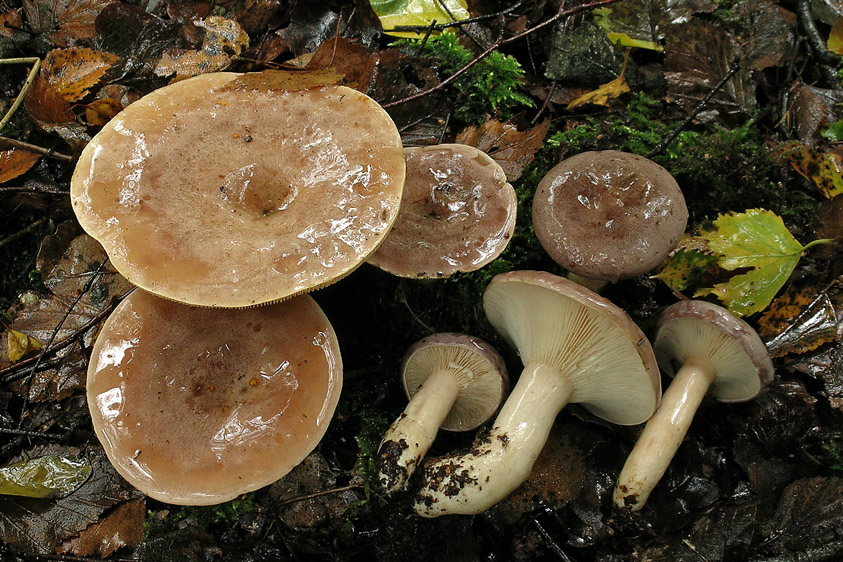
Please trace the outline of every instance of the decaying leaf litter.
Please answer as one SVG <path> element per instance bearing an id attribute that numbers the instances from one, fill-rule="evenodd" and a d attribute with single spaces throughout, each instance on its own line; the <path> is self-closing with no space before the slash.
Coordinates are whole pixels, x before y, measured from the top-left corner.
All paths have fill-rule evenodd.
<path id="1" fill-rule="evenodd" d="M 2 557 L 19 561 L 49 554 L 69 559 L 222 560 L 314 559 L 713 560 L 835 560 L 843 553 L 843 370 L 841 265 L 840 75 L 841 14 L 808 2 L 671 2 L 632 0 L 593 2 L 472 2 L 465 13 L 444 13 L 437 2 L 162 2 L 137 5 L 113 1 L 20 2 L 0 2 L 0 79 L 4 120 L 0 164 L 3 354 L 0 365 L 0 467 L 19 467 L 48 458 L 92 471 L 79 488 L 47 499 L 0 496 Z M 174 507 L 143 498 L 116 475 L 93 437 L 83 393 L 87 360 L 99 325 L 131 287 L 110 266 L 103 251 L 75 222 L 67 194 L 74 158 L 104 123 L 142 95 L 178 79 L 216 70 L 262 71 L 266 68 L 329 73 L 386 106 L 407 146 L 457 141 L 478 146 L 502 165 L 520 200 L 516 230 L 505 254 L 478 271 L 432 282 L 399 279 L 365 265 L 340 282 L 313 294 L 337 330 L 346 371 L 345 389 L 327 436 L 305 462 L 278 483 L 216 507 Z M 493 275 L 518 268 L 564 273 L 540 248 L 530 225 L 531 194 L 546 171 L 565 156 L 604 148 L 648 155 L 676 176 L 688 203 L 690 222 L 679 250 L 651 275 L 622 281 L 603 290 L 649 334 L 660 310 L 678 299 L 698 296 L 725 304 L 758 329 L 775 361 L 776 379 L 755 401 L 740 405 L 705 404 L 676 457 L 644 510 L 635 515 L 612 509 L 613 483 L 640 430 L 604 424 L 575 407 L 560 415 L 530 479 L 509 498 L 482 515 L 428 520 L 413 516 L 408 494 L 385 496 L 374 485 L 374 456 L 383 433 L 406 404 L 398 378 L 401 356 L 413 342 L 436 331 L 464 331 L 493 343 L 516 373 L 516 353 L 488 326 L 479 302 Z M 475 435 L 439 434 L 430 454 L 466 450 Z M 409 24 L 402 39 L 386 34 L 373 6 L 390 26 Z M 425 15 L 402 19 L 400 14 L 420 6 Z"/>

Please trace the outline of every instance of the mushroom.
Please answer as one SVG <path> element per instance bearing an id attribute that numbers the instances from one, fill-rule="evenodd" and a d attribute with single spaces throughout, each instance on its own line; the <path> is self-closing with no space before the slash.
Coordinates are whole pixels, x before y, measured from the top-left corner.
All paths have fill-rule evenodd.
<path id="1" fill-rule="evenodd" d="M 492 417 L 508 388 L 508 378 L 503 360 L 494 349 L 480 339 L 465 334 L 451 333 L 439 333 L 420 340 L 408 349 L 402 364 L 402 378 L 405 391 L 410 401 L 403 412 L 387 431 L 380 445 L 377 457 L 378 481 L 385 491 L 394 492 L 403 488 L 430 447 L 439 428 L 451 431 L 466 431 L 474 429 Z"/>
<path id="2" fill-rule="evenodd" d="M 507 181 L 503 169 L 485 153 L 473 147 L 459 144 L 444 144 L 433 146 L 408 148 L 404 150 L 406 165 L 406 178 L 403 197 L 396 222 L 381 246 L 369 259 L 369 263 L 397 276 L 416 278 L 446 278 L 457 272 L 469 272 L 479 269 L 499 256 L 505 249 L 514 231 L 517 207 L 516 192 Z"/>
<path id="3" fill-rule="evenodd" d="M 107 319 L 95 343 L 88 370 L 87 398 L 95 432 L 117 472 L 143 493 L 162 502 L 186 505 L 218 504 L 271 483 L 285 475 L 313 449 L 324 434 L 335 410 L 342 384 L 342 363 L 334 330 L 314 300 L 306 295 L 268 306 L 234 310 L 192 307 L 137 290 L 124 300 Z"/>
<path id="4" fill-rule="evenodd" d="M 772 380 L 774 371 L 771 359 L 758 334 L 744 321 L 737 318 L 723 308 L 705 301 L 689 300 L 679 302 L 664 310 L 659 319 L 654 348 L 659 365 L 673 380 L 665 393 L 657 412 L 647 423 L 620 474 L 614 494 L 614 503 L 619 507 L 640 510 L 666 470 L 687 432 L 698 407 L 707 392 L 722 402 L 744 402 L 757 396 L 763 386 Z"/>
<path id="5" fill-rule="evenodd" d="M 330 85 L 290 90 L 272 74 L 213 73 L 178 82 L 148 94 L 113 118 L 83 150 L 71 181 L 71 202 L 82 227 L 103 245 L 116 269 L 133 283 L 160 296 L 194 305 L 236 307 L 270 303 L 329 284 L 356 269 L 380 244 L 397 216 L 404 179 L 404 161 L 399 133 L 387 113 L 366 95 L 347 87 Z"/>
<path id="6" fill-rule="evenodd" d="M 423 486 L 416 500 L 415 511 L 426 517 L 457 513 L 475 514 L 485 510 L 504 498 L 526 479 L 548 436 L 556 416 L 568 402 L 580 403 L 590 412 L 613 423 L 633 425 L 645 421 L 656 408 L 660 395 L 658 367 L 648 340 L 624 311 L 575 282 L 548 273 L 533 271 L 515 271 L 495 276 L 484 293 L 484 306 L 489 321 L 519 352 L 524 368 L 517 383 L 501 409 L 489 433 L 468 454 L 428 461 L 423 468 Z"/>
<path id="7" fill-rule="evenodd" d="M 585 152 L 566 159 L 554 167 L 540 182 L 533 201 L 533 225 L 540 243 L 551 258 L 575 276 L 599 282 L 593 288 L 610 281 L 634 277 L 646 273 L 662 262 L 677 245 L 685 229 L 688 214 L 683 194 L 673 177 L 661 166 L 642 156 L 612 150 Z"/>

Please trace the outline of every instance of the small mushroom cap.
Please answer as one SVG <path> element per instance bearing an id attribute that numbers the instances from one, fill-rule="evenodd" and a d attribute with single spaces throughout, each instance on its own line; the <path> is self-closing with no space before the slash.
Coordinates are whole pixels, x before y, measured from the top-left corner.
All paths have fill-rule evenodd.
<path id="1" fill-rule="evenodd" d="M 544 272 L 534 271 L 514 271 L 494 276 L 484 294 L 484 308 L 490 322 L 518 351 L 524 366 L 534 362 L 554 366 L 573 386 L 572 403 L 580 403 L 592 413 L 613 423 L 624 425 L 634 425 L 646 421 L 656 409 L 661 396 L 661 385 L 658 367 L 649 341 L 624 311 L 606 299 L 570 280 Z"/>
<path id="2" fill-rule="evenodd" d="M 671 305 L 663 311 L 658 320 L 654 349 L 659 365 L 668 375 L 673 376 L 684 363 L 690 360 L 704 361 L 715 367 L 716 375 L 708 392 L 722 402 L 740 402 L 752 399 L 761 391 L 762 387 L 773 380 L 774 368 L 766 348 L 755 330 L 744 321 L 736 317 L 723 307 L 702 300 L 684 300 Z"/>
<path id="3" fill-rule="evenodd" d="M 260 74 L 215 73 L 191 78 L 154 91 L 125 109 L 108 123 L 83 150 L 71 181 L 71 202 L 82 227 L 103 245 L 117 270 L 135 284 L 160 296 L 195 305 L 237 307 L 273 302 L 327 285 L 352 271 L 376 249 L 397 217 L 404 177 L 404 160 L 399 133 L 387 113 L 363 93 L 341 86 L 323 86 L 293 91 L 281 89 Z"/>
<path id="4" fill-rule="evenodd" d="M 677 245 L 685 229 L 688 213 L 683 194 L 675 180 L 663 167 L 641 156 L 617 151 L 594 151 L 578 154 L 559 163 L 539 183 L 533 203 L 533 224 L 539 241 L 549 256 L 566 269 L 586 278 L 613 281 L 644 274 L 661 263 Z"/>
<path id="5" fill-rule="evenodd" d="M 315 447 L 324 434 L 335 410 L 342 384 L 342 364 L 334 330 L 314 300 L 306 295 L 269 306 L 232 310 L 192 307 L 136 290 L 118 306 L 105 323 L 95 343 L 88 370 L 87 397 L 94 428 L 112 464 L 123 477 L 142 492 L 162 502 L 189 505 L 217 504 L 272 483 L 286 474 Z"/>
<path id="6" fill-rule="evenodd" d="M 438 370 L 447 369 L 458 379 L 459 393 L 441 429 L 453 431 L 465 431 L 474 429 L 492 417 L 509 389 L 509 379 L 503 359 L 488 343 L 470 335 L 455 333 L 437 333 L 415 343 L 406 352 L 402 365 L 402 378 L 408 398 L 412 399 L 429 375 Z"/>
<path id="7" fill-rule="evenodd" d="M 466 272 L 477 270 L 493 260 L 503 252 L 512 236 L 516 222 L 517 201 L 514 189 L 507 181 L 503 169 L 485 153 L 471 146 L 456 144 L 444 144 L 434 146 L 405 148 L 406 177 L 402 202 L 396 222 L 383 243 L 368 262 L 395 275 L 416 278 L 443 278 L 459 271 Z"/>

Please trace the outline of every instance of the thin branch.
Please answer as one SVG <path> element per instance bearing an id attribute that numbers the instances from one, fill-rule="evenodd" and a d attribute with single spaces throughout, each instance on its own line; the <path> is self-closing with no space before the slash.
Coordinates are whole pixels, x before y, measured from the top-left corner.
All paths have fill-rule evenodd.
<path id="1" fill-rule="evenodd" d="M 40 69 L 41 63 L 41 59 L 37 57 L 24 57 L 22 58 L 16 58 L 0 59 L 0 65 L 23 64 L 33 64 L 32 68 L 19 93 L 12 105 L 0 122 L 0 133 L 3 130 L 21 105 L 28 90 L 36 78 Z"/>
<path id="2" fill-rule="evenodd" d="M 0 136 L 0 146 L 5 146 L 35 152 L 49 158 L 69 163 L 73 163 L 73 157 L 69 155 L 57 152 L 52 149 L 48 149 L 29 143 L 6 137 Z"/>
<path id="3" fill-rule="evenodd" d="M 37 437 L 53 439 L 59 439 L 64 436 L 61 434 L 44 432 L 30 431 L 17 429 L 5 428 L 0 428 L 0 434 L 6 434 L 19 436 L 32 437 Z"/>
<path id="4" fill-rule="evenodd" d="M 22 229 L 16 232 L 1 240 L 0 241 L 0 248 L 1 248 L 12 242 L 13 242 L 35 230 L 48 220 L 44 217 L 39 219 Z"/>
<path id="5" fill-rule="evenodd" d="M 363 487 L 359 485 L 350 485 L 342 487 L 326 490 L 302 496 L 300 496 L 288 499 L 275 504 L 275 507 L 279 507 L 293 503 L 295 503 L 318 497 L 361 488 Z"/>
<path id="6" fill-rule="evenodd" d="M 616 3 L 620 0 L 599 0 L 567 9 L 561 9 L 553 16 L 531 28 L 506 39 L 498 39 L 488 48 L 478 55 L 464 66 L 448 77 L 429 89 L 421 91 L 401 99 L 381 104 L 383 108 L 391 108 L 426 96 L 443 89 L 456 80 L 481 61 L 501 47 L 519 40 L 555 23 L 559 20 L 583 11 L 591 10 L 595 8 Z"/>
<path id="7" fill-rule="evenodd" d="M 30 193 L 35 194 L 68 195 L 68 191 L 53 189 L 46 187 L 40 187 L 32 186 L 28 187 L 24 186 L 14 186 L 12 187 L 0 187 L 0 193 Z"/>
<path id="8" fill-rule="evenodd" d="M 479 49 L 484 49 L 485 47 L 474 35 L 466 30 L 464 26 L 464 21 L 458 21 L 451 10 L 447 5 L 444 0 L 436 0 L 438 4 L 447 14 L 451 19 L 453 23 L 457 24 L 459 31 L 463 32 Z"/>
<path id="9" fill-rule="evenodd" d="M 688 116 L 664 139 L 652 150 L 645 157 L 651 158 L 664 152 L 671 142 L 685 129 L 689 126 L 699 113 L 705 109 L 711 100 L 723 87 L 740 69 L 739 63 L 735 62 L 730 68 L 728 72 L 717 82 L 711 90 L 700 102 Z"/>

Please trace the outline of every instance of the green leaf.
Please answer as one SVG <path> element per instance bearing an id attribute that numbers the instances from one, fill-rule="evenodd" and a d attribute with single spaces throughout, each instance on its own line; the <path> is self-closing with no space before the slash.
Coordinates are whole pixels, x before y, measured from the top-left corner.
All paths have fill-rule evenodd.
<path id="1" fill-rule="evenodd" d="M 86 460 L 74 460 L 58 455 L 48 455 L 41 457 L 22 461 L 0 468 L 0 494 L 37 498 L 53 498 L 66 495 L 72 492 L 90 476 L 92 469 L 90 463 Z"/>
<path id="2" fill-rule="evenodd" d="M 683 291 L 697 282 L 704 272 L 717 261 L 718 257 L 697 249 L 680 247 L 670 256 L 664 266 L 654 278 L 661 280 L 674 291 Z"/>
<path id="3" fill-rule="evenodd" d="M 818 240 L 803 246 L 792 236 L 779 216 L 772 212 L 762 209 L 752 209 L 744 213 L 733 213 L 719 216 L 715 221 L 713 230 L 702 232 L 702 236 L 707 239 L 711 250 L 719 254 L 718 265 L 729 271 L 751 268 L 748 272 L 733 276 L 727 282 L 718 284 L 713 287 L 698 290 L 694 296 L 716 294 L 732 313 L 741 316 L 752 314 L 766 308 L 790 276 L 797 264 L 803 251 L 812 246 L 830 240 Z"/>

